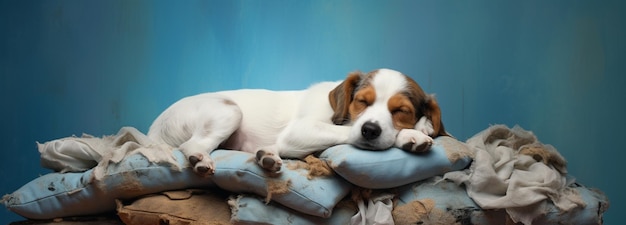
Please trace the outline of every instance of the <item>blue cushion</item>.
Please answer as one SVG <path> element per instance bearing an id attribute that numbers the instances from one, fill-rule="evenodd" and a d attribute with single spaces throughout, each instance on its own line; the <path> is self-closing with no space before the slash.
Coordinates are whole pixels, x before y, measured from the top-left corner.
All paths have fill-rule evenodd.
<path id="1" fill-rule="evenodd" d="M 231 206 L 232 212 L 231 222 L 238 224 L 286 224 L 309 225 L 325 224 L 328 225 L 341 225 L 350 224 L 351 217 L 357 213 L 356 206 L 345 202 L 339 203 L 329 218 L 324 218 L 303 214 L 278 204 L 271 203 L 267 204 L 261 199 L 256 196 L 246 195 L 241 195 L 228 201 Z"/>
<path id="2" fill-rule="evenodd" d="M 470 150 L 465 144 L 447 136 L 436 137 L 430 151 L 423 153 L 410 153 L 397 148 L 393 148 L 382 151 L 371 151 L 358 149 L 350 145 L 340 145 L 329 148 L 321 154 L 320 158 L 326 161 L 334 171 L 350 182 L 361 187 L 376 189 L 391 188 L 411 183 L 445 173 L 451 171 L 464 169 L 471 164 Z"/>
<path id="3" fill-rule="evenodd" d="M 24 217 L 31 219 L 49 219 L 63 217 L 96 214 L 115 210 L 116 206 L 115 199 L 120 198 L 130 198 L 146 194 L 170 190 L 185 188 L 215 186 L 211 180 L 200 178 L 186 167 L 186 159 L 180 151 L 172 151 L 181 168 L 185 168 L 180 171 L 172 169 L 170 165 L 165 165 L 149 162 L 144 156 L 139 154 L 127 156 L 124 160 L 117 164 L 111 164 L 107 169 L 102 179 L 95 181 L 93 169 L 80 173 L 51 173 L 37 178 L 26 184 L 11 194 L 3 198 L 4 203 L 8 209 Z"/>
<path id="4" fill-rule="evenodd" d="M 334 175 L 309 179 L 304 169 L 291 169 L 286 166 L 291 160 L 286 160 L 278 176 L 261 169 L 256 163 L 252 154 L 238 151 L 222 150 L 215 151 L 210 155 L 216 163 L 216 174 L 211 178 L 201 178 L 192 172 L 183 154 L 174 149 L 173 154 L 181 171 L 173 169 L 172 165 L 159 164 L 148 161 L 143 155 L 137 154 L 128 156 L 119 163 L 109 165 L 102 179 L 94 179 L 94 169 L 79 173 L 52 173 L 36 178 L 13 193 L 4 197 L 3 201 L 7 208 L 27 218 L 40 219 L 96 214 L 115 210 L 115 199 L 126 199 L 157 192 L 188 188 L 217 186 L 236 193 L 252 193 L 263 196 L 271 195 L 270 200 L 302 213 L 320 217 L 329 217 L 335 204 L 347 194 L 351 188 L 350 184 Z M 348 145 L 334 146 L 323 152 L 320 158 L 327 161 L 336 172 L 350 182 L 366 188 L 391 188 L 466 167 L 470 161 L 469 157 L 460 157 L 456 160 L 450 161 L 451 152 L 458 154 L 464 145 L 451 138 L 437 138 L 431 152 L 424 154 L 413 154 L 397 149 L 391 149 L 384 151 L 363 151 Z M 284 189 L 274 193 L 267 188 L 270 183 L 283 185 Z"/>
<path id="5" fill-rule="evenodd" d="M 216 184 L 223 189 L 235 192 L 248 192 L 267 196 L 267 181 L 289 183 L 288 188 L 271 196 L 271 200 L 307 214 L 323 217 L 328 217 L 336 203 L 350 192 L 351 185 L 334 175 L 309 179 L 304 169 L 290 169 L 284 166 L 278 176 L 272 176 L 257 165 L 252 154 L 238 151 L 220 150 L 215 151 L 210 155 L 216 161 L 216 174 L 211 178 L 202 178 L 193 173 L 181 151 L 173 150 L 180 172 L 169 165 L 152 163 L 142 155 L 138 154 L 128 156 L 119 163 L 109 165 L 101 180 L 94 179 L 94 169 L 79 173 L 52 173 L 36 178 L 11 194 L 4 197 L 3 201 L 7 208 L 24 217 L 32 219 L 45 219 L 96 214 L 115 210 L 116 206 L 115 199 L 127 199 L 158 192 L 189 188 L 212 187 Z"/>
<path id="6" fill-rule="evenodd" d="M 216 164 L 216 171 L 212 179 L 218 187 L 237 193 L 253 193 L 262 196 L 272 195 L 270 201 L 274 201 L 290 208 L 307 214 L 325 218 L 330 216 L 334 207 L 342 198 L 346 196 L 352 187 L 349 183 L 335 175 L 313 177 L 309 180 L 307 173 L 304 169 L 293 169 L 289 168 L 290 160 L 284 160 L 283 166 L 278 174 L 268 172 L 256 164 L 253 154 L 238 151 L 216 150 L 211 155 Z M 268 193 L 268 189 L 277 188 L 277 193 Z"/>

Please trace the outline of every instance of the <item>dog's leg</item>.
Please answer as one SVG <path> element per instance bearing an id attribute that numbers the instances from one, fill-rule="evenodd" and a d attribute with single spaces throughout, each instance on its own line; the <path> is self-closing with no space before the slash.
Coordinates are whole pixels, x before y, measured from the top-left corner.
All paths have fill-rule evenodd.
<path id="1" fill-rule="evenodd" d="M 153 140 L 157 142 L 162 142 L 179 149 L 185 156 L 196 173 L 201 176 L 209 176 L 215 173 L 214 162 L 210 159 L 209 154 L 228 138 L 239 128 L 242 118 L 242 114 L 240 108 L 232 101 L 220 96 L 210 95 L 200 95 L 183 99 L 173 105 L 161 114 L 155 121 L 148 132 L 148 136 Z"/>
<path id="2" fill-rule="evenodd" d="M 432 124 L 426 117 L 422 117 L 416 124 L 415 129 L 402 129 L 398 134 L 396 140 L 395 146 L 409 152 L 423 152 L 429 150 L 433 143 L 433 139 L 428 135 L 432 135 L 434 131 Z"/>
<path id="3" fill-rule="evenodd" d="M 267 170 L 275 172 L 280 170 L 282 163 L 281 157 L 302 159 L 309 155 L 326 149 L 335 145 L 348 143 L 348 137 L 350 130 L 350 126 L 340 126 L 328 123 L 321 122 L 313 120 L 299 119 L 290 123 L 279 135 L 276 144 L 271 146 L 267 146 L 262 148 L 256 152 L 257 163 L 262 167 Z"/>
<path id="4" fill-rule="evenodd" d="M 223 104 L 214 109 L 203 109 L 205 110 L 212 110 L 203 117 L 204 121 L 199 120 L 190 139 L 180 145 L 179 148 L 187 158 L 197 174 L 201 176 L 209 176 L 215 174 L 215 168 L 213 160 L 208 155 L 214 150 L 237 130 L 241 123 L 242 115 L 238 107 L 233 104 Z"/>
<path id="5" fill-rule="evenodd" d="M 347 125 L 336 125 L 311 119 L 300 119 L 294 121 L 287 126 L 279 136 L 277 142 L 277 150 L 281 157 L 303 158 L 309 155 L 336 145 L 349 143 L 349 135 L 351 131 L 351 126 Z"/>

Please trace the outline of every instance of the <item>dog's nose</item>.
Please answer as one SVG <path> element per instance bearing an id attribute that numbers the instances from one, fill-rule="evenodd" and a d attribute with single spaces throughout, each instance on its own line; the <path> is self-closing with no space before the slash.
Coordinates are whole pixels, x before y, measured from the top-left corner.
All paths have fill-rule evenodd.
<path id="1" fill-rule="evenodd" d="M 361 132 L 363 137 L 367 140 L 371 140 L 375 139 L 380 136 L 380 135 L 382 131 L 380 126 L 376 123 L 372 122 L 365 122 L 362 126 Z"/>

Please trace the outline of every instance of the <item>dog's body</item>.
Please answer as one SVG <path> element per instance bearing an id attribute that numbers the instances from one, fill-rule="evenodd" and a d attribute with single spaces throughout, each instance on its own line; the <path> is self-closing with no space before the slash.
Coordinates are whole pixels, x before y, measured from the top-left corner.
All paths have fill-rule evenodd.
<path id="1" fill-rule="evenodd" d="M 428 150 L 432 142 L 432 137 L 446 135 L 441 119 L 439 107 L 432 97 L 425 94 L 413 80 L 396 71 L 385 69 L 381 69 L 366 74 L 352 73 L 343 81 L 318 83 L 304 90 L 295 91 L 239 90 L 201 94 L 181 99 L 163 112 L 154 122 L 147 135 L 154 140 L 179 148 L 186 155 L 197 174 L 207 176 L 214 173 L 214 164 L 208 155 L 211 151 L 218 148 L 235 149 L 255 153 L 259 165 L 270 171 L 279 171 L 282 164 L 281 157 L 300 158 L 338 144 L 351 144 L 364 149 L 381 150 L 395 146 L 410 151 L 416 152 Z"/>

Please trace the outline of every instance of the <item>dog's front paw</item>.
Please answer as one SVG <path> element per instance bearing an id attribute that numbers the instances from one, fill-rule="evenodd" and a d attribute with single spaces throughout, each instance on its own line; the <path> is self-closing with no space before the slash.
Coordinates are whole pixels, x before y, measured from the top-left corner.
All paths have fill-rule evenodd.
<path id="1" fill-rule="evenodd" d="M 420 131 L 427 135 L 431 135 L 434 134 L 434 130 L 432 122 L 425 116 L 422 116 L 415 126 L 415 130 Z"/>
<path id="2" fill-rule="evenodd" d="M 193 168 L 194 172 L 200 176 L 205 177 L 211 176 L 216 173 L 215 172 L 215 167 L 214 163 L 207 154 L 198 153 L 192 154 L 191 154 L 188 158 L 190 164 Z"/>
<path id="3" fill-rule="evenodd" d="M 268 151 L 262 150 L 258 150 L 256 153 L 256 159 L 258 164 L 263 168 L 271 172 L 277 172 L 281 170 L 282 164 L 282 159 L 276 154 Z"/>
<path id="4" fill-rule="evenodd" d="M 395 146 L 409 152 L 423 152 L 428 151 L 433 144 L 433 139 L 429 136 L 424 133 L 424 132 L 412 129 L 403 129 L 398 133 Z"/>

